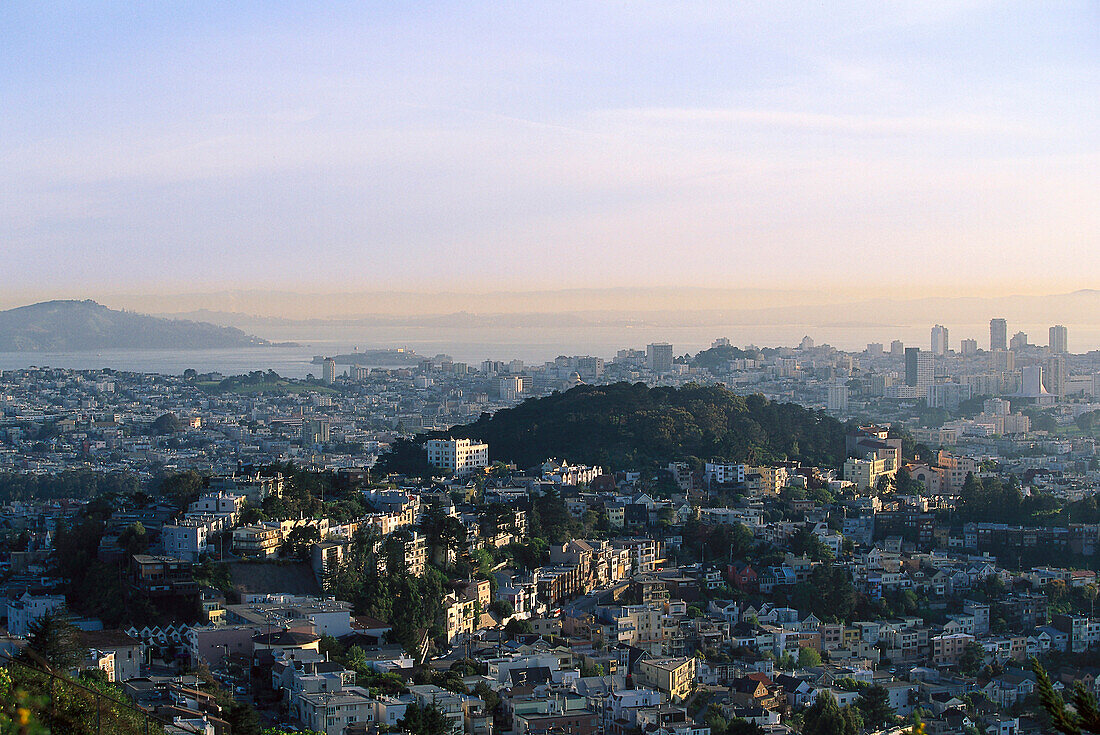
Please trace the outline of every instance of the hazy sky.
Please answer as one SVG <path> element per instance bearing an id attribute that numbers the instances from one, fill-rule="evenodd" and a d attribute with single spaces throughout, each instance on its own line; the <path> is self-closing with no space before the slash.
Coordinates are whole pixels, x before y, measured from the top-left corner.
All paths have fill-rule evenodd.
<path id="1" fill-rule="evenodd" d="M 1062 290 L 1100 284 L 1100 3 L 1087 2 L 699 2 L 473 3 L 27 2 L 3 0 L 0 14 L 0 290 L 72 297 L 106 291 L 200 290 L 221 287 L 506 289 L 631 285 L 794 286 L 816 282 L 859 293 L 886 285 L 918 291 L 972 284 L 987 292 L 1000 286 Z"/>

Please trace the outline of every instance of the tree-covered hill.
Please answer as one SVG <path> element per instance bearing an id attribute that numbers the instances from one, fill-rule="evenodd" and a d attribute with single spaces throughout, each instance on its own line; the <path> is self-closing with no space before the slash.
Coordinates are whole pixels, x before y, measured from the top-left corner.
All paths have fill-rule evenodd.
<path id="1" fill-rule="evenodd" d="M 844 425 L 820 411 L 812 411 L 794 404 L 776 403 L 759 396 L 739 396 L 716 386 L 654 387 L 625 383 L 602 386 L 581 386 L 543 398 L 532 399 L 468 425 L 454 427 L 446 433 L 457 438 L 476 438 L 488 442 L 492 460 L 513 461 L 524 468 L 554 457 L 585 464 L 597 464 L 617 469 L 696 457 L 704 460 L 717 458 L 743 462 L 755 453 L 755 461 L 794 459 L 813 464 L 836 466 L 842 461 Z"/>

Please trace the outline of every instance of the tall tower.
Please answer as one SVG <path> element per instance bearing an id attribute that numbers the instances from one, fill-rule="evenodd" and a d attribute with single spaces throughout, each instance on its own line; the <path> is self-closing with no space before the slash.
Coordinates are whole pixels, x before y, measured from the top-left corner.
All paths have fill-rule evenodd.
<path id="1" fill-rule="evenodd" d="M 934 381 L 934 357 L 931 352 L 925 352 L 917 348 L 905 348 L 906 385 L 917 388 L 918 396 L 926 395 L 928 388 Z"/>
<path id="2" fill-rule="evenodd" d="M 662 374 L 671 372 L 673 363 L 673 345 L 666 343 L 655 343 L 647 345 L 647 365 L 649 370 L 655 373 Z"/>
<path id="3" fill-rule="evenodd" d="M 1066 370 L 1066 360 L 1064 355 L 1059 354 L 1050 356 L 1046 364 L 1046 368 L 1043 374 L 1043 382 L 1048 392 L 1058 397 L 1063 397 L 1065 394 Z"/>
<path id="4" fill-rule="evenodd" d="M 935 355 L 945 355 L 949 348 L 948 343 L 948 328 L 938 324 L 931 329 L 931 352 Z"/>
<path id="5" fill-rule="evenodd" d="M 1004 350 L 1008 348 L 1007 339 L 1007 320 L 1002 318 L 995 318 L 990 320 L 990 350 Z"/>
<path id="6" fill-rule="evenodd" d="M 322 369 L 322 379 L 325 384 L 331 384 L 335 382 L 336 374 L 336 364 L 334 358 L 330 357 L 326 357 L 323 362 Z"/>
<path id="7" fill-rule="evenodd" d="M 1062 325 L 1054 325 L 1049 328 L 1049 338 L 1048 343 L 1050 351 L 1055 354 L 1064 354 L 1068 353 L 1068 331 L 1066 327 Z"/>

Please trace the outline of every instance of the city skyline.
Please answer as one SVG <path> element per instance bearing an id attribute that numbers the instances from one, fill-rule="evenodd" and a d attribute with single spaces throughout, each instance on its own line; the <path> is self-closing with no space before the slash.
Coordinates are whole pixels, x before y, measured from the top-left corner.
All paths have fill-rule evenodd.
<path id="1" fill-rule="evenodd" d="M 1089 255 L 1100 234 L 1098 171 L 1096 6 L 1088 4 L 973 3 L 950 5 L 850 3 L 819 10 L 770 4 L 697 7 L 503 9 L 487 5 L 435 6 L 429 10 L 366 5 L 322 11 L 290 4 L 271 14 L 252 7 L 119 7 L 92 3 L 75 10 L 9 3 L 0 21 L 7 43 L 0 53 L 0 90 L 9 112 L 0 123 L 1 238 L 11 245 L 0 288 L 34 296 L 81 291 L 149 294 L 239 287 L 491 291 L 515 283 L 537 288 L 677 285 L 846 290 L 854 278 L 878 293 L 1067 291 L 1100 283 L 1100 264 Z"/>

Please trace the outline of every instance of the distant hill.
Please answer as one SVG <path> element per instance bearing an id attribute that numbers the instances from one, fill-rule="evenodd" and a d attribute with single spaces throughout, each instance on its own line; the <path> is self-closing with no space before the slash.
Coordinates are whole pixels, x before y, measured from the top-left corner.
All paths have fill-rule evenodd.
<path id="1" fill-rule="evenodd" d="M 75 351 L 109 349 L 216 349 L 266 345 L 270 343 L 235 328 L 218 326 L 202 322 L 164 319 L 131 312 L 114 310 L 92 301 L 59 300 L 39 303 L 0 312 L 0 351 L 10 352 L 31 351 Z"/>
<path id="2" fill-rule="evenodd" d="M 491 460 L 513 461 L 527 468 L 550 458 L 622 468 L 696 457 L 704 460 L 719 458 L 740 462 L 753 457 L 760 462 L 790 458 L 817 465 L 838 466 L 843 459 L 844 425 L 823 413 L 792 404 L 772 402 L 759 395 L 738 396 L 723 388 L 710 386 L 658 387 L 625 383 L 602 386 L 581 386 L 543 398 L 530 400 L 444 433 L 455 437 L 481 439 L 489 443 Z"/>

